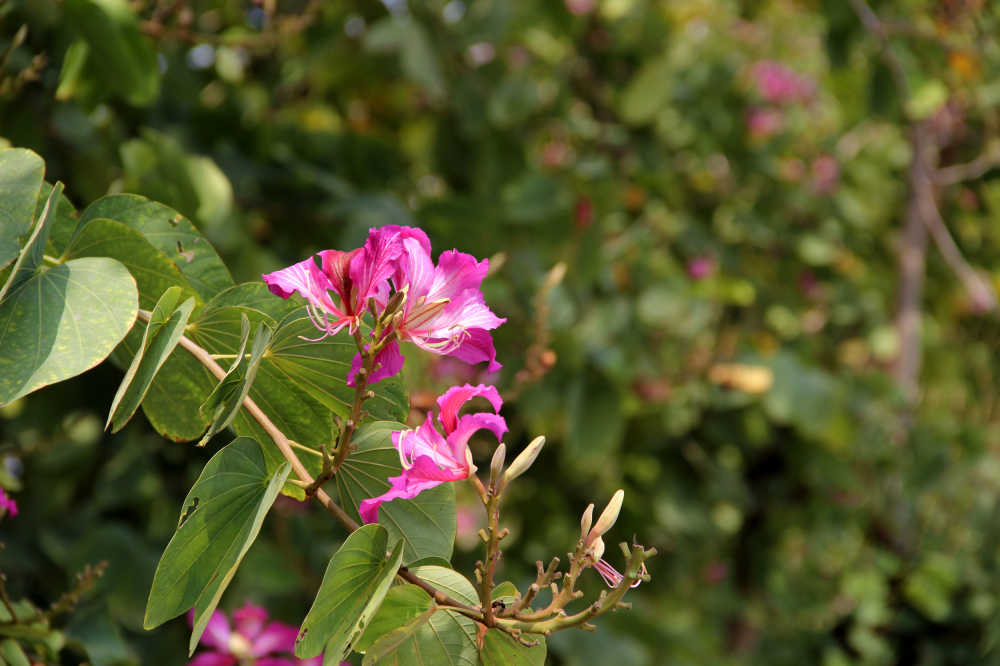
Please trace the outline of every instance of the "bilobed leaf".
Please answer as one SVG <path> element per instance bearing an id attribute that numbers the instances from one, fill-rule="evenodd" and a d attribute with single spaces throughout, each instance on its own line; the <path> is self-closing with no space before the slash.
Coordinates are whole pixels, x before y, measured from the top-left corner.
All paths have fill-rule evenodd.
<path id="1" fill-rule="evenodd" d="M 87 58 L 104 72 L 104 79 L 112 90 L 130 103 L 138 106 L 149 104 L 157 97 L 159 90 L 159 72 L 156 54 L 152 42 L 141 32 L 137 18 L 125 0 L 66 0 L 66 10 L 70 21 L 66 24 L 79 32 L 89 47 Z"/>
<path id="2" fill-rule="evenodd" d="M 295 644 L 295 655 L 301 658 L 311 658 L 324 651 L 324 664 L 335 664 L 346 656 L 380 606 L 402 561 L 402 544 L 397 544 L 387 559 L 388 534 L 380 525 L 364 525 L 351 534 L 330 561 L 315 599 L 303 622 Z"/>
<path id="3" fill-rule="evenodd" d="M 139 291 L 140 307 L 149 310 L 167 289 L 174 286 L 182 287 L 185 296 L 196 296 L 187 279 L 172 259 L 155 247 L 138 231 L 120 222 L 103 218 L 90 218 L 82 223 L 65 251 L 64 258 L 69 259 L 88 256 L 104 256 L 116 259 L 128 268 L 136 280 Z"/>
<path id="4" fill-rule="evenodd" d="M 472 619 L 453 611 L 439 608 L 425 621 L 421 618 L 414 618 L 398 632 L 391 632 L 376 640 L 368 649 L 364 664 L 374 663 L 377 656 L 377 663 L 404 666 L 419 664 L 426 666 L 454 666 L 458 664 L 478 664 L 478 652 L 476 643 L 477 623 Z M 411 569 L 414 573 L 458 601 L 474 606 L 479 604 L 473 585 L 460 574 L 450 569 L 434 566 L 424 566 Z"/>
<path id="5" fill-rule="evenodd" d="M 498 629 L 488 629 L 483 637 L 483 642 L 479 657 L 481 666 L 544 666 L 547 648 L 544 636 L 527 634 L 525 638 L 530 641 L 537 641 L 537 645 L 529 647 L 519 643 L 508 634 Z"/>
<path id="6" fill-rule="evenodd" d="M 6 282 L 0 288 L 0 303 L 9 294 L 15 291 L 35 274 L 42 263 L 51 223 L 54 215 L 55 207 L 54 203 L 62 191 L 63 187 L 61 183 L 57 183 L 52 189 L 30 235 L 23 245 Z"/>
<path id="7" fill-rule="evenodd" d="M 9 293 L 0 304 L 0 404 L 7 403 L 42 387 L 82 373 L 106 358 L 131 328 L 137 313 L 137 292 L 135 282 L 124 266 L 115 260 L 106 258 L 82 258 L 40 271 Z"/>
<path id="8" fill-rule="evenodd" d="M 41 157 L 29 150 L 14 148 L 0 151 L 0 268 L 6 266 L 17 256 L 23 239 L 26 235 L 34 218 L 35 206 L 44 173 L 44 163 Z"/>
<path id="9" fill-rule="evenodd" d="M 404 584 L 391 587 L 378 611 L 367 626 L 364 633 L 354 646 L 355 651 L 363 653 L 374 643 L 382 637 L 423 617 L 419 622 L 426 622 L 436 609 L 437 605 L 424 590 L 414 584 Z M 411 626 L 406 631 L 415 631 L 417 627 Z"/>
<path id="10" fill-rule="evenodd" d="M 412 500 L 398 499 L 382 504 L 379 509 L 379 523 L 388 529 L 391 543 L 400 540 L 405 544 L 404 564 L 431 557 L 438 557 L 450 562 L 456 533 L 456 514 L 454 488 L 451 483 L 445 483 L 421 493 Z M 357 449 L 346 459 L 335 477 L 342 504 L 346 510 L 359 519 L 357 508 L 361 500 L 380 495 L 390 488 L 388 477 L 401 474 L 399 454 L 392 444 L 391 433 L 395 430 L 403 430 L 407 427 L 400 423 L 378 421 L 362 425 L 351 440 Z"/>
<path id="11" fill-rule="evenodd" d="M 81 228 L 92 219 L 105 218 L 120 222 L 142 233 L 146 240 L 174 262 L 194 290 L 202 299 L 207 301 L 223 290 L 233 286 L 233 281 L 226 267 L 211 245 L 185 217 L 173 209 L 137 195 L 121 194 L 106 196 L 94 202 L 82 212 L 80 222 Z"/>
<path id="12" fill-rule="evenodd" d="M 282 373 L 330 410 L 344 418 L 348 416 L 354 396 L 354 388 L 346 385 L 346 378 L 357 350 L 354 341 L 344 333 L 315 342 L 308 340 L 319 335 L 303 307 L 289 314 L 280 324 L 274 336 L 270 361 Z M 365 403 L 365 408 L 373 418 L 381 420 L 404 420 L 409 412 L 409 401 L 399 376 L 381 380 L 371 387 L 376 396 Z"/>
<path id="13" fill-rule="evenodd" d="M 262 357 L 268 347 L 271 337 L 271 329 L 263 322 L 259 323 L 254 334 L 253 343 L 248 360 L 244 354 L 250 329 L 249 319 L 244 315 L 242 319 L 242 340 L 235 360 L 226 376 L 222 379 L 200 408 L 203 414 L 211 415 L 211 422 L 207 431 L 200 441 L 199 446 L 203 445 L 215 434 L 229 425 L 235 417 L 255 380 Z"/>
<path id="14" fill-rule="evenodd" d="M 177 346 L 195 304 L 194 298 L 190 297 L 182 303 L 183 290 L 175 285 L 165 291 L 152 311 L 150 320 L 143 334 L 141 346 L 135 355 L 117 392 L 111 406 L 106 426 L 111 425 L 113 432 L 117 432 L 129 421 L 144 398 L 158 371 Z"/>
<path id="15" fill-rule="evenodd" d="M 151 629 L 191 608 L 195 608 L 194 626 L 189 647 L 193 652 L 212 613 L 246 553 L 256 538 L 266 515 L 290 472 L 290 464 L 284 463 L 276 469 L 270 469 L 260 444 L 250 438 L 237 438 L 211 458 L 185 499 L 177 528 L 158 564 L 146 608 L 144 628 Z"/>

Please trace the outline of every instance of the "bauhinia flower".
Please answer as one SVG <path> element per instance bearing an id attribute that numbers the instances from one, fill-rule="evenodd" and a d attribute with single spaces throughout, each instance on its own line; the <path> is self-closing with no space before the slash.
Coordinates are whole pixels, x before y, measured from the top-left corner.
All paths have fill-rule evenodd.
<path id="1" fill-rule="evenodd" d="M 379 508 L 382 503 L 401 498 L 410 500 L 423 491 L 449 481 L 456 481 L 468 478 L 475 470 L 468 444 L 471 435 L 481 429 L 489 429 L 500 440 L 508 429 L 504 418 L 498 415 L 503 402 L 495 387 L 482 385 L 475 386 L 467 385 L 450 388 L 436 400 L 440 410 L 437 419 L 443 431 L 439 432 L 432 415 L 428 413 L 425 422 L 416 428 L 392 432 L 392 441 L 400 456 L 403 471 L 399 476 L 389 477 L 390 489 L 381 495 L 361 502 L 358 510 L 365 524 L 377 521 Z M 458 412 L 467 401 L 478 396 L 487 399 L 496 413 L 478 412 L 459 416 Z"/>
<path id="2" fill-rule="evenodd" d="M 210 618 L 200 643 L 214 649 L 198 654 L 187 666 L 232 666 L 247 664 L 258 666 L 319 666 L 322 662 L 322 656 L 309 659 L 299 659 L 292 656 L 297 628 L 278 622 L 266 623 L 268 614 L 265 608 L 247 603 L 241 608 L 233 612 L 234 628 L 230 628 L 230 623 L 223 612 L 216 610 Z M 193 610 L 188 618 L 190 624 L 193 619 Z"/>
<path id="3" fill-rule="evenodd" d="M 602 558 L 605 548 L 602 536 L 613 526 L 617 519 L 624 499 L 624 490 L 618 489 L 596 522 L 592 524 L 594 504 L 589 504 L 581 519 L 581 538 L 583 542 L 587 564 L 597 570 L 607 585 L 611 588 L 617 588 L 626 577 L 616 570 L 612 565 Z M 637 579 L 630 587 L 637 587 L 641 581 Z M 645 571 L 644 563 L 641 571 Z"/>
<path id="4" fill-rule="evenodd" d="M 373 235 L 395 239 L 402 247 L 392 279 L 396 292 L 404 291 L 406 296 L 387 336 L 392 336 L 375 358 L 376 367 L 382 369 L 380 376 L 388 376 L 385 369 L 403 364 L 396 339 L 413 342 L 416 346 L 435 354 L 452 356 L 468 363 L 488 362 L 488 371 L 493 372 L 500 369 L 490 331 L 507 321 L 495 315 L 485 303 L 480 286 L 489 269 L 488 259 L 478 261 L 471 255 L 454 250 L 445 251 L 440 256 L 436 267 L 432 261 L 430 240 L 422 230 L 413 227 L 385 226 L 373 231 Z M 357 358 L 350 377 L 361 367 Z M 379 244 L 392 244 L 390 240 L 382 239 Z"/>
<path id="5" fill-rule="evenodd" d="M 363 247 L 347 252 L 336 250 L 326 250 L 319 253 L 321 266 L 317 265 L 313 257 L 283 269 L 261 276 L 273 293 L 286 299 L 296 292 L 306 298 L 310 317 L 313 323 L 322 333 L 319 339 L 335 334 L 347 325 L 351 333 L 357 330 L 370 298 L 383 299 L 388 295 L 388 279 L 394 271 L 402 247 L 391 235 L 379 234 L 373 229 Z M 331 296 L 331 292 L 336 295 L 336 301 Z"/>

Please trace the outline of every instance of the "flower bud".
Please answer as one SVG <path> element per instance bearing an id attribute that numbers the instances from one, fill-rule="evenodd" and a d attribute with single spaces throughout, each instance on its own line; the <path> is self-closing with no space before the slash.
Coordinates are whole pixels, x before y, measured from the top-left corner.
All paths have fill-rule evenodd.
<path id="1" fill-rule="evenodd" d="M 624 495 L 624 491 L 619 488 L 615 493 L 593 527 L 591 533 L 596 536 L 603 535 L 613 526 L 617 519 L 623 502 Z"/>
<path id="2" fill-rule="evenodd" d="M 546 440 L 544 436 L 539 436 L 532 440 L 529 444 L 514 460 L 504 474 L 504 484 L 508 483 L 523 474 L 534 462 L 538 456 L 544 445 Z"/>
<path id="3" fill-rule="evenodd" d="M 586 538 L 589 534 L 591 528 L 593 517 L 594 504 L 591 502 L 585 510 L 581 519 L 581 539 Z"/>
<path id="4" fill-rule="evenodd" d="M 490 463 L 490 483 L 494 486 L 502 471 L 506 456 L 506 448 L 505 444 L 501 442 L 495 451 Z"/>
<path id="5" fill-rule="evenodd" d="M 475 473 L 478 469 L 474 462 L 471 451 L 468 447 L 465 450 L 466 463 L 469 470 L 469 474 L 470 476 Z"/>
<path id="6" fill-rule="evenodd" d="M 404 288 L 394 293 L 390 298 L 383 312 L 383 317 L 388 318 L 393 316 L 399 309 L 404 302 L 406 298 L 409 287 L 409 285 L 405 285 Z"/>

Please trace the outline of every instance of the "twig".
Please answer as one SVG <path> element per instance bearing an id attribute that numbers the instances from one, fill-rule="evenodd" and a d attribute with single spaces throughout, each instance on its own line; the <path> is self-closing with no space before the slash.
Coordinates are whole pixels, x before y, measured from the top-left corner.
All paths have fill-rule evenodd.
<path id="1" fill-rule="evenodd" d="M 247 411 L 269 435 L 301 481 L 308 485 L 315 481 L 292 449 L 292 443 L 248 395 L 243 401 L 243 406 Z M 440 604 L 455 608 L 478 617 L 483 616 L 478 610 L 454 599 L 437 589 L 408 570 L 401 568 L 398 575 L 409 582 L 419 586 Z M 209 352 L 182 334 L 179 344 L 207 368 L 220 382 L 225 376 L 225 370 L 214 360 Z M 350 532 L 356 531 L 360 526 L 321 488 L 317 488 L 313 497 L 343 526 Z M 148 322 L 151 316 L 148 311 L 139 310 L 139 318 Z"/>
<path id="2" fill-rule="evenodd" d="M 971 161 L 939 168 L 933 173 L 933 182 L 940 186 L 946 186 L 977 179 L 981 177 L 994 168 L 1000 167 L 1000 145 L 991 144 L 990 148 Z"/>

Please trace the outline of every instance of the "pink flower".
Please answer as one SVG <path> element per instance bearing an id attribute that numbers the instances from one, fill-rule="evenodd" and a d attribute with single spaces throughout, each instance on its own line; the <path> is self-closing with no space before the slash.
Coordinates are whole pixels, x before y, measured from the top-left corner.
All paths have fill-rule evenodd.
<path id="1" fill-rule="evenodd" d="M 468 446 L 469 436 L 481 429 L 490 429 L 499 441 L 507 430 L 505 419 L 498 414 L 503 402 L 495 387 L 482 385 L 475 386 L 467 385 L 451 387 L 437 399 L 439 410 L 438 420 L 445 434 L 439 432 L 430 413 L 423 424 L 416 428 L 393 432 L 392 436 L 393 444 L 399 453 L 403 469 L 400 476 L 388 478 L 392 488 L 379 496 L 360 502 L 359 511 L 364 523 L 377 522 L 379 505 L 397 498 L 412 499 L 421 492 L 445 482 L 466 479 L 475 469 Z M 494 408 L 495 414 L 479 412 L 458 416 L 458 412 L 467 401 L 476 396 L 485 397 Z"/>
<path id="2" fill-rule="evenodd" d="M 396 261 L 402 249 L 393 237 L 375 233 L 373 229 L 364 246 L 351 251 L 326 250 L 319 253 L 322 267 L 318 266 L 312 257 L 286 268 L 261 276 L 273 293 L 286 299 L 296 292 L 307 299 L 309 313 L 314 325 L 324 333 L 319 339 L 335 334 L 347 325 L 351 333 L 357 330 L 370 297 L 383 300 L 388 292 L 388 279 L 394 270 Z M 331 290 L 337 297 L 336 303 L 331 297 Z"/>
<path id="3" fill-rule="evenodd" d="M 690 277 L 695 280 L 701 280 L 710 276 L 715 271 L 715 261 L 710 256 L 700 256 L 690 260 L 687 265 L 687 272 Z"/>
<path id="4" fill-rule="evenodd" d="M 16 501 L 8 496 L 4 490 L 0 487 L 0 509 L 4 509 L 11 517 L 18 516 L 18 507 Z"/>
<path id="5" fill-rule="evenodd" d="M 823 154 L 816 158 L 811 165 L 812 179 L 812 186 L 814 191 L 818 194 L 831 194 L 836 188 L 840 174 L 839 165 L 836 159 L 828 154 Z"/>
<path id="6" fill-rule="evenodd" d="M 471 255 L 454 250 L 442 252 L 436 267 L 431 258 L 431 245 L 425 233 L 417 227 L 385 226 L 373 231 L 371 235 L 383 237 L 375 244 L 388 246 L 397 241 L 402 247 L 392 279 L 395 290 L 407 292 L 398 317 L 386 335 L 391 335 L 375 358 L 375 369 L 369 383 L 397 373 L 404 363 L 396 339 L 406 340 L 431 353 L 452 356 L 468 363 L 488 362 L 488 371 L 493 372 L 500 369 L 490 331 L 507 321 L 493 314 L 485 303 L 480 287 L 489 267 L 488 259 L 478 261 Z M 348 383 L 352 385 L 354 376 L 362 364 L 358 354 L 348 378 Z M 387 292 L 376 295 L 380 305 L 385 306 L 388 296 Z"/>
<path id="7" fill-rule="evenodd" d="M 747 113 L 746 120 L 749 132 L 751 137 L 758 140 L 762 140 L 766 139 L 780 131 L 784 125 L 784 117 L 782 113 L 776 109 L 762 108 L 751 108 Z"/>
<path id="8" fill-rule="evenodd" d="M 235 666 L 240 663 L 252 663 L 258 666 L 320 666 L 323 658 L 319 656 L 309 659 L 299 659 L 292 656 L 297 628 L 277 622 L 266 623 L 268 616 L 266 609 L 248 603 L 232 613 L 235 626 L 232 630 L 224 612 L 216 610 L 210 618 L 200 642 L 214 650 L 199 653 L 187 666 Z M 193 609 L 188 616 L 189 624 L 193 624 Z"/>
<path id="9" fill-rule="evenodd" d="M 752 66 L 751 73 L 758 93 L 766 102 L 778 104 L 785 104 L 808 101 L 815 93 L 815 83 L 807 78 L 799 75 L 783 64 L 773 61 L 759 61 Z"/>

